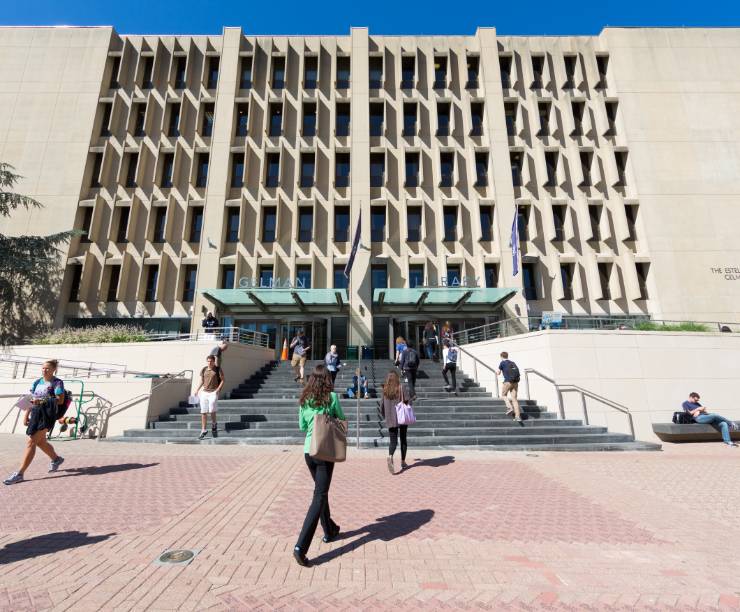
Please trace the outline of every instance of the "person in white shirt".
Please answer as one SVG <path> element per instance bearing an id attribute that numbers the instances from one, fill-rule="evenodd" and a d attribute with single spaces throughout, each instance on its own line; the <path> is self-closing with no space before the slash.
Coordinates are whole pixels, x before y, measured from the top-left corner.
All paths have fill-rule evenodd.
<path id="1" fill-rule="evenodd" d="M 446 382 L 445 390 L 454 392 L 457 395 L 456 371 L 458 355 L 458 350 L 456 347 L 452 346 L 449 340 L 443 340 L 443 363 L 442 374 Z M 452 385 L 450 385 L 450 381 L 448 377 L 448 373 L 451 375 Z"/>

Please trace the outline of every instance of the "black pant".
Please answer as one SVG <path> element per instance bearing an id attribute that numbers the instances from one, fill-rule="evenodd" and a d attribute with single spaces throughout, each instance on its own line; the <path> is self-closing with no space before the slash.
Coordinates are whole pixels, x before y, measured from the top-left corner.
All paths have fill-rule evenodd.
<path id="1" fill-rule="evenodd" d="M 408 379 L 408 383 L 410 388 L 411 398 L 415 397 L 416 393 L 415 390 L 415 386 L 417 378 L 417 369 L 408 369 L 403 372 L 407 379 Z"/>
<path id="2" fill-rule="evenodd" d="M 300 548 L 301 553 L 305 555 L 313 538 L 319 520 L 325 535 L 330 535 L 337 525 L 331 520 L 328 495 L 335 463 L 326 461 L 316 460 L 306 453 L 304 457 L 307 465 L 315 484 L 313 498 L 308 510 L 296 547 Z"/>
<path id="3" fill-rule="evenodd" d="M 393 456 L 397 447 L 399 430 L 400 430 L 401 454 L 402 461 L 405 461 L 407 450 L 407 433 L 408 425 L 400 425 L 397 427 L 392 427 L 388 429 L 390 438 L 389 447 L 389 455 Z"/>
<path id="4" fill-rule="evenodd" d="M 456 364 L 451 363 L 447 363 L 442 370 L 442 374 L 444 378 L 446 385 L 449 386 L 450 384 L 447 374 L 449 372 L 451 376 L 452 380 L 452 384 L 453 390 L 457 390 L 456 375 Z"/>
<path id="5" fill-rule="evenodd" d="M 330 371 L 332 382 L 333 386 L 334 385 L 336 377 L 338 373 L 337 369 L 333 371 Z"/>

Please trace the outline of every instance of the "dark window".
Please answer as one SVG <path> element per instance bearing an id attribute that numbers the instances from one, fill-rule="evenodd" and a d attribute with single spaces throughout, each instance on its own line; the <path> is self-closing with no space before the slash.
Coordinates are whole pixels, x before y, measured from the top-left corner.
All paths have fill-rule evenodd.
<path id="1" fill-rule="evenodd" d="M 252 85 L 252 57 L 242 57 L 240 63 L 240 89 L 250 89 Z"/>
<path id="2" fill-rule="evenodd" d="M 117 294 L 120 275 L 121 265 L 111 265 L 110 268 L 110 273 L 106 297 L 106 302 L 113 302 L 117 301 Z"/>
<path id="3" fill-rule="evenodd" d="M 184 276 L 182 302 L 193 302 L 195 295 L 197 272 L 197 265 L 186 265 L 184 269 Z"/>
<path id="4" fill-rule="evenodd" d="M 507 89 L 511 88 L 511 72 L 512 60 L 511 56 L 499 56 L 500 71 L 502 87 L 503 89 Z"/>
<path id="5" fill-rule="evenodd" d="M 117 89 L 120 87 L 118 79 L 120 68 L 121 60 L 120 56 L 112 57 L 112 66 L 109 85 L 109 89 Z"/>
<path id="6" fill-rule="evenodd" d="M 407 207 L 407 223 L 408 229 L 407 240 L 410 242 L 417 242 L 421 240 L 422 222 L 422 208 L 418 206 Z"/>
<path id="7" fill-rule="evenodd" d="M 313 235 L 313 208 L 309 207 L 299 207 L 298 222 L 298 242 L 311 242 Z"/>
<path id="8" fill-rule="evenodd" d="M 639 207 L 637 204 L 626 204 L 625 207 L 625 212 L 628 230 L 628 239 L 633 241 L 637 239 L 637 229 L 636 231 L 637 218 Z"/>
<path id="9" fill-rule="evenodd" d="M 601 205 L 590 205 L 588 206 L 591 234 L 590 240 L 594 241 L 598 241 L 601 239 L 600 226 L 602 209 Z"/>
<path id="10" fill-rule="evenodd" d="M 300 164 L 300 188 L 308 188 L 314 186 L 315 164 L 315 154 L 313 153 L 303 152 L 305 153 L 301 153 Z"/>
<path id="11" fill-rule="evenodd" d="M 446 151 L 442 151 L 440 154 L 440 187 L 452 187 L 454 180 L 454 152 Z"/>
<path id="12" fill-rule="evenodd" d="M 441 102 L 437 104 L 437 115 L 438 119 L 437 136 L 449 136 L 450 132 L 450 120 L 451 104 L 448 102 Z"/>
<path id="13" fill-rule="evenodd" d="M 443 209 L 444 237 L 444 241 L 456 241 L 456 236 L 458 211 L 456 206 L 445 206 Z"/>
<path id="14" fill-rule="evenodd" d="M 480 212 L 481 234 L 481 240 L 489 242 L 489 241 L 493 241 L 494 232 L 493 234 L 494 210 L 493 206 L 487 205 L 480 205 Z"/>
<path id="15" fill-rule="evenodd" d="M 116 242 L 122 244 L 128 242 L 126 237 L 127 235 L 128 225 L 130 214 L 130 207 L 126 206 L 119 209 L 118 225 L 116 235 Z"/>
<path id="16" fill-rule="evenodd" d="M 526 205 L 517 205 L 517 228 L 519 240 L 521 242 L 525 242 L 529 239 L 528 228 L 530 212 L 530 207 Z"/>
<path id="17" fill-rule="evenodd" d="M 467 56 L 467 77 L 466 88 L 471 89 L 477 89 L 479 85 L 478 81 L 480 58 L 477 56 Z"/>
<path id="18" fill-rule="evenodd" d="M 596 57 L 599 80 L 596 85 L 596 89 L 605 89 L 607 86 L 607 70 L 609 58 L 608 55 L 599 55 Z"/>
<path id="19" fill-rule="evenodd" d="M 268 153 L 266 161 L 267 165 L 266 182 L 266 187 L 277 187 L 280 179 L 280 157 L 279 153 Z"/>
<path id="20" fill-rule="evenodd" d="M 335 207 L 334 222 L 334 241 L 340 243 L 349 241 L 350 208 L 346 206 Z"/>
<path id="21" fill-rule="evenodd" d="M 191 220 L 189 238 L 189 242 L 194 243 L 199 243 L 201 239 L 203 220 L 203 206 L 197 206 L 191 208 Z"/>
<path id="22" fill-rule="evenodd" d="M 615 162 L 618 175 L 618 179 L 617 186 L 623 186 L 627 185 L 626 178 L 627 151 L 615 151 L 614 154 L 615 158 Z"/>
<path id="23" fill-rule="evenodd" d="M 171 137 L 176 137 L 180 135 L 179 129 L 180 113 L 180 103 L 172 103 L 169 106 L 170 115 L 169 113 L 168 133 L 167 135 Z"/>
<path id="24" fill-rule="evenodd" d="M 296 267 L 296 286 L 299 287 L 309 289 L 312 285 L 312 273 L 310 265 L 300 265 Z"/>
<path id="25" fill-rule="evenodd" d="M 303 112 L 302 135 L 305 137 L 313 137 L 316 135 L 317 117 L 317 105 L 314 103 L 305 103 L 303 106 Z"/>
<path id="26" fill-rule="evenodd" d="M 235 153 L 232 155 L 231 174 L 231 188 L 241 188 L 243 185 L 243 181 L 245 161 L 245 153 Z"/>
<path id="27" fill-rule="evenodd" d="M 383 87 L 383 60 L 382 56 L 373 56 L 369 58 L 369 89 L 379 89 Z"/>
<path id="28" fill-rule="evenodd" d="M 547 176 L 546 186 L 551 187 L 557 186 L 557 177 L 558 155 L 558 151 L 545 151 L 545 160 Z"/>
<path id="29" fill-rule="evenodd" d="M 214 120 L 215 106 L 213 103 L 206 103 L 204 106 L 204 110 L 202 124 L 202 128 L 201 132 L 203 137 L 210 137 L 212 136 Z"/>
<path id="30" fill-rule="evenodd" d="M 236 112 L 236 128 L 235 135 L 239 137 L 243 137 L 248 135 L 249 111 L 249 107 L 248 103 L 241 103 L 237 105 Z"/>
<path id="31" fill-rule="evenodd" d="M 266 207 L 263 209 L 262 228 L 262 243 L 271 243 L 275 241 L 276 235 L 276 221 L 277 211 L 276 207 Z"/>
<path id="32" fill-rule="evenodd" d="M 81 228 L 80 228 L 83 233 L 79 240 L 83 243 L 87 243 L 91 242 L 90 238 L 90 234 L 93 211 L 93 207 L 85 207 L 83 210 L 83 216 Z"/>
<path id="33" fill-rule="evenodd" d="M 371 266 L 371 287 L 373 290 L 377 288 L 387 288 L 387 266 L 383 264 L 377 264 Z"/>
<path id="34" fill-rule="evenodd" d="M 341 264 L 342 265 L 335 265 L 333 271 L 333 285 L 335 289 L 344 289 L 348 288 L 348 280 L 344 273 L 345 265 Z"/>
<path id="35" fill-rule="evenodd" d="M 582 179 L 581 186 L 591 186 L 591 173 L 592 153 L 585 151 L 581 151 L 579 154 L 582 173 Z"/>
<path id="36" fill-rule="evenodd" d="M 146 103 L 139 103 L 135 105 L 135 118 L 134 137 L 144 137 L 145 135 Z"/>
<path id="37" fill-rule="evenodd" d="M 221 280 L 220 289 L 231 289 L 235 288 L 235 265 L 225 265 L 221 267 Z"/>
<path id="38" fill-rule="evenodd" d="M 382 242 L 385 240 L 386 230 L 386 211 L 385 207 L 375 206 L 371 208 L 371 242 Z"/>
<path id="39" fill-rule="evenodd" d="M 533 81 L 531 87 L 533 89 L 541 89 L 543 86 L 544 56 L 533 56 L 532 59 L 533 77 Z"/>
<path id="40" fill-rule="evenodd" d="M 383 135 L 384 117 L 384 108 L 383 103 L 370 103 L 370 136 L 375 137 L 380 137 Z"/>
<path id="41" fill-rule="evenodd" d="M 273 57 L 272 72 L 272 88 L 277 90 L 284 88 L 285 74 L 285 57 Z"/>
<path id="42" fill-rule="evenodd" d="M 549 103 L 544 102 L 540 102 L 538 105 L 539 127 L 538 135 L 543 136 L 549 135 L 549 123 L 550 107 Z"/>
<path id="43" fill-rule="evenodd" d="M 471 136 L 481 136 L 483 133 L 483 117 L 484 107 L 482 102 L 471 102 L 471 117 L 472 123 Z"/>
<path id="44" fill-rule="evenodd" d="M 260 278 L 260 287 L 272 287 L 273 281 L 273 266 L 260 266 L 259 270 Z"/>
<path id="45" fill-rule="evenodd" d="M 342 187 L 348 187 L 350 183 L 350 153 L 337 153 L 335 156 L 335 186 L 339 188 Z"/>
<path id="46" fill-rule="evenodd" d="M 304 75 L 304 89 L 309 90 L 313 90 L 317 88 L 318 68 L 318 56 L 305 56 Z"/>
<path id="47" fill-rule="evenodd" d="M 346 56 L 339 56 L 337 59 L 337 66 L 336 70 L 337 72 L 336 85 L 337 89 L 348 89 L 350 86 L 350 58 Z"/>
<path id="48" fill-rule="evenodd" d="M 415 264 L 409 266 L 409 287 L 412 288 L 424 286 L 424 264 Z"/>
<path id="49" fill-rule="evenodd" d="M 186 66 L 187 58 L 184 56 L 177 56 L 175 60 L 176 61 L 175 78 L 175 89 L 184 89 L 186 86 Z"/>
<path id="50" fill-rule="evenodd" d="M 283 111 L 281 103 L 274 103 L 269 106 L 270 113 L 269 136 L 274 137 L 280 136 L 282 133 L 282 113 Z"/>
<path id="51" fill-rule="evenodd" d="M 416 129 L 417 115 L 417 107 L 416 103 L 405 103 L 403 106 L 403 136 L 412 136 L 416 135 L 417 127 Z"/>
<path id="52" fill-rule="evenodd" d="M 411 56 L 404 56 L 402 59 L 402 63 L 401 76 L 402 78 L 400 86 L 403 89 L 411 89 L 414 87 L 415 73 L 415 57 Z"/>
<path id="53" fill-rule="evenodd" d="M 171 188 L 173 185 L 174 157 L 174 153 L 165 153 L 163 158 L 162 167 L 162 172 L 160 184 L 162 188 Z"/>
<path id="54" fill-rule="evenodd" d="M 198 153 L 198 161 L 196 183 L 196 187 L 206 187 L 207 183 L 208 176 L 209 160 L 209 153 Z"/>
<path id="55" fill-rule="evenodd" d="M 577 56 L 573 55 L 566 55 L 564 58 L 564 63 L 566 75 L 566 80 L 564 84 L 564 89 L 573 89 L 575 86 L 575 76 L 577 61 Z"/>
<path id="56" fill-rule="evenodd" d="M 610 287 L 611 267 L 610 263 L 597 263 L 601 292 L 601 299 L 611 299 Z"/>
<path id="57" fill-rule="evenodd" d="M 219 71 L 220 57 L 209 57 L 208 70 L 207 89 L 215 89 L 217 86 Z"/>
<path id="58" fill-rule="evenodd" d="M 406 152 L 405 159 L 405 170 L 406 174 L 405 183 L 405 187 L 418 187 L 419 183 L 419 152 Z"/>
<path id="59" fill-rule="evenodd" d="M 128 160 L 126 177 L 125 182 L 125 187 L 132 188 L 136 187 L 136 171 L 138 160 L 138 153 L 131 153 L 127 155 Z"/>
<path id="60" fill-rule="evenodd" d="M 510 158 L 512 177 L 513 185 L 516 187 L 521 187 L 523 183 L 522 176 L 522 170 L 523 156 L 521 152 L 513 151 L 510 154 Z"/>
<path id="61" fill-rule="evenodd" d="M 554 228 L 554 240 L 560 242 L 565 241 L 565 226 L 567 209 L 567 205 L 553 205 L 552 208 Z"/>
<path id="62" fill-rule="evenodd" d="M 111 135 L 110 126 L 112 107 L 112 103 L 103 103 L 102 106 L 103 114 L 101 122 L 100 137 L 107 137 Z"/>
<path id="63" fill-rule="evenodd" d="M 505 116 L 507 131 L 507 135 L 511 137 L 515 136 L 517 132 L 516 120 L 517 110 L 517 102 L 506 102 L 505 105 Z"/>
<path id="64" fill-rule="evenodd" d="M 349 136 L 350 130 L 350 105 L 345 103 L 336 105 L 336 136 Z"/>
<path id="65" fill-rule="evenodd" d="M 446 282 L 447 286 L 459 286 L 461 283 L 461 269 L 460 265 L 454 265 L 448 264 L 447 269 Z"/>
<path id="66" fill-rule="evenodd" d="M 68 302 L 79 302 L 79 294 L 82 272 L 82 265 L 76 264 L 71 266 L 71 277 L 69 298 Z"/>
<path id="67" fill-rule="evenodd" d="M 560 265 L 560 270 L 563 293 L 563 300 L 573 300 L 573 264 L 566 263 Z"/>
<path id="68" fill-rule="evenodd" d="M 146 266 L 147 270 L 145 294 L 144 301 L 147 302 L 154 302 L 156 298 L 157 285 L 159 270 L 159 265 L 150 265 Z"/>
<path id="69" fill-rule="evenodd" d="M 476 181 L 474 186 L 481 187 L 488 185 L 487 171 L 488 173 L 488 152 L 484 151 L 477 151 L 475 155 Z"/>
<path id="70" fill-rule="evenodd" d="M 585 108 L 585 102 L 577 102 L 573 101 L 571 105 L 574 122 L 574 129 L 572 133 L 573 136 L 579 136 L 583 135 L 583 119 Z"/>
<path id="71" fill-rule="evenodd" d="M 536 300 L 538 299 L 536 283 L 536 272 L 535 268 L 536 264 L 532 263 L 523 263 L 522 268 L 523 290 L 525 299 L 530 300 Z"/>
<path id="72" fill-rule="evenodd" d="M 167 209 L 165 206 L 154 207 L 155 215 L 153 234 L 152 243 L 164 243 L 166 238 L 166 231 Z"/>
<path id="73" fill-rule="evenodd" d="M 605 135 L 609 136 L 613 136 L 617 134 L 616 125 L 616 118 L 617 114 L 618 102 L 616 101 L 606 101 L 605 104 L 605 109 L 607 117 L 608 123 L 608 129 Z"/>
<path id="74" fill-rule="evenodd" d="M 485 286 L 488 288 L 496 288 L 498 279 L 498 272 L 497 265 L 492 263 L 484 264 L 484 272 Z"/>
<path id="75" fill-rule="evenodd" d="M 94 153 L 93 156 L 93 166 L 92 170 L 90 186 L 93 188 L 99 188 L 101 185 L 100 177 L 102 164 L 103 154 L 101 153 Z"/>
<path id="76" fill-rule="evenodd" d="M 385 153 L 370 153 L 370 187 L 381 187 L 384 185 L 385 165 Z"/>
<path id="77" fill-rule="evenodd" d="M 144 67 L 142 81 L 142 89 L 151 89 L 153 86 L 152 79 L 154 58 L 151 56 L 146 56 L 144 59 Z"/>
<path id="78" fill-rule="evenodd" d="M 228 243 L 233 243 L 237 242 L 239 238 L 240 220 L 240 207 L 227 207 L 227 218 L 226 241 Z"/>
<path id="79" fill-rule="evenodd" d="M 433 89 L 445 89 L 447 86 L 447 57 L 443 56 L 435 56 L 434 61 L 434 78 Z"/>
<path id="80" fill-rule="evenodd" d="M 647 287 L 647 282 L 650 264 L 647 262 L 636 262 L 635 264 L 638 283 L 640 294 L 640 299 L 644 300 L 649 298 Z"/>

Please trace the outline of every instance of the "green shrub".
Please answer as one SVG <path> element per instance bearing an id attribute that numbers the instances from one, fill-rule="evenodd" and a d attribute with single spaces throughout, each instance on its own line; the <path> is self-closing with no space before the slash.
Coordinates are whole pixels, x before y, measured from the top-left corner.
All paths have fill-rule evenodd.
<path id="1" fill-rule="evenodd" d="M 682 332 L 706 332 L 711 331 L 707 325 L 699 323 L 687 322 L 668 324 L 670 323 L 664 323 L 649 321 L 642 322 L 639 322 L 634 325 L 634 330 L 645 331 L 659 331 Z"/>
<path id="2" fill-rule="evenodd" d="M 115 324 L 83 328 L 66 327 L 47 331 L 31 340 L 32 344 L 81 344 L 144 342 L 149 340 L 148 336 L 140 329 L 131 325 Z"/>

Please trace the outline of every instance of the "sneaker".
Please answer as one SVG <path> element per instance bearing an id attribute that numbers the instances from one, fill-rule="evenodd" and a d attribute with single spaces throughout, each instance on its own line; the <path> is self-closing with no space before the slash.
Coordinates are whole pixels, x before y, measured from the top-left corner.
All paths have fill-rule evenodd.
<path id="1" fill-rule="evenodd" d="M 205 439 L 205 438 L 207 435 L 207 430 L 202 430 L 200 434 L 198 439 L 201 440 Z"/>
<path id="2" fill-rule="evenodd" d="M 734 443 L 735 442 L 731 442 L 729 443 L 724 443 L 729 447 L 738 447 L 738 444 Z M 6 484 L 8 484 L 7 481 Z"/>
<path id="3" fill-rule="evenodd" d="M 61 465 L 64 461 L 64 457 L 58 456 L 56 460 L 52 460 L 50 463 L 48 473 L 56 472 Z"/>
<path id="4" fill-rule="evenodd" d="M 22 473 L 15 471 L 7 478 L 3 481 L 5 485 L 9 485 L 19 483 L 25 481 Z"/>
<path id="5" fill-rule="evenodd" d="M 370 397 L 369 393 L 367 393 L 364 395 L 364 399 L 370 399 Z"/>
<path id="6" fill-rule="evenodd" d="M 391 475 L 395 475 L 395 470 L 392 456 L 388 456 L 387 459 L 387 466 L 389 471 Z"/>
<path id="7" fill-rule="evenodd" d="M 520 415 L 519 417 L 515 417 L 515 419 L 514 420 L 519 423 L 522 423 L 523 421 Z"/>
<path id="8" fill-rule="evenodd" d="M 740 425 L 736 422 L 730 422 L 729 425 L 730 430 L 732 431 L 736 431 L 740 430 Z"/>
<path id="9" fill-rule="evenodd" d="M 216 427 L 213 427 L 212 430 L 212 436 L 213 438 L 217 438 L 218 436 L 218 431 Z"/>
<path id="10" fill-rule="evenodd" d="M 407 469 L 409 467 L 407 463 L 404 461 L 402 461 L 401 466 L 402 469 Z"/>

